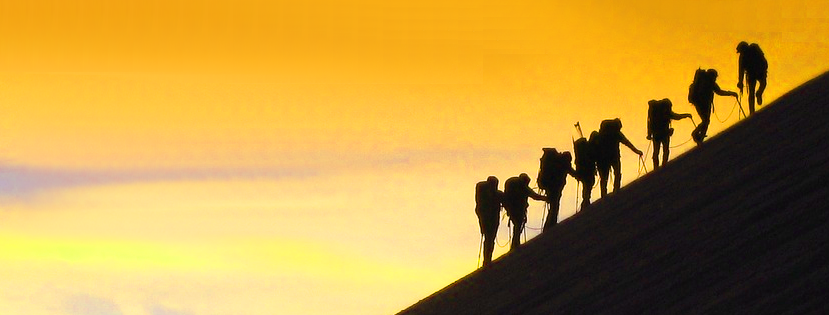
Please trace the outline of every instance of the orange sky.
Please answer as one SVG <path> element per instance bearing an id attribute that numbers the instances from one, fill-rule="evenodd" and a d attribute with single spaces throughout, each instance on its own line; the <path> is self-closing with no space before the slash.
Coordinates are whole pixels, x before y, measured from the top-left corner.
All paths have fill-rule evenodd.
<path id="1" fill-rule="evenodd" d="M 473 211 L 473 184 L 491 174 L 504 180 L 523 171 L 535 177 L 542 146 L 569 150 L 576 120 L 589 132 L 603 119 L 621 117 L 627 137 L 645 151 L 646 100 L 669 97 L 677 112 L 695 112 L 684 99 L 695 68 L 718 68 L 722 88 L 735 90 L 737 59 L 734 48 L 741 39 L 760 44 L 770 62 L 767 102 L 829 68 L 829 27 L 826 3 L 819 1 L 760 1 L 675 3 L 662 1 L 582 1 L 577 4 L 535 1 L 302 1 L 87 1 L 0 1 L 0 267 L 0 314 L 384 314 L 396 312 L 474 269 L 478 233 Z M 623 183 L 637 178 L 637 157 L 623 149 Z M 563 217 L 574 212 L 575 182 L 570 181 L 562 199 Z M 675 145 L 687 141 L 691 122 L 676 122 Z M 723 120 L 733 107 L 733 100 L 718 98 L 714 106 Z M 541 204 L 532 204 L 529 226 L 540 226 Z M 712 134 L 737 121 L 733 115 L 724 123 L 713 120 Z M 687 144 L 674 150 L 674 156 L 692 147 Z"/>

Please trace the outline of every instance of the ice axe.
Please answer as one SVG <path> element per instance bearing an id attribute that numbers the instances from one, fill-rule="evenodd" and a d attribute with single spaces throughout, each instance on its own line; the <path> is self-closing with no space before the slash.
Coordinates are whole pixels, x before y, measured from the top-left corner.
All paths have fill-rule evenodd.
<path id="1" fill-rule="evenodd" d="M 580 136 L 580 138 L 584 138 L 584 136 L 582 130 L 580 126 L 580 122 L 576 122 L 574 125 L 574 126 L 578 132 L 578 133 Z"/>

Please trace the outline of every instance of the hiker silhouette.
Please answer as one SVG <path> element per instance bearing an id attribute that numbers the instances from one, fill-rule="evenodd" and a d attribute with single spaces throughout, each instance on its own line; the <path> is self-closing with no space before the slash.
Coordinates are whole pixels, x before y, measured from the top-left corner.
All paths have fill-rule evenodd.
<path id="1" fill-rule="evenodd" d="M 607 196 L 607 185 L 610 169 L 613 168 L 614 174 L 614 192 L 620 188 L 621 184 L 621 155 L 619 145 L 624 144 L 640 157 L 644 154 L 634 146 L 621 131 L 622 123 L 619 118 L 603 120 L 600 125 L 600 129 L 596 138 L 596 164 L 600 178 L 601 197 Z"/>
<path id="2" fill-rule="evenodd" d="M 662 166 L 666 163 L 669 157 L 670 143 L 670 138 L 673 134 L 674 130 L 671 126 L 671 120 L 679 120 L 685 118 L 692 118 L 692 115 L 688 113 L 684 114 L 679 114 L 672 111 L 672 102 L 666 98 L 661 100 L 652 100 L 648 102 L 648 132 L 647 139 L 653 141 L 653 160 L 654 170 L 660 167 L 659 157 L 660 147 L 663 149 L 662 162 Z"/>
<path id="3" fill-rule="evenodd" d="M 737 45 L 736 50 L 739 55 L 738 70 L 739 77 L 737 87 L 742 95 L 744 78 L 745 77 L 748 84 L 749 113 L 753 114 L 755 110 L 755 94 L 758 106 L 763 104 L 762 95 L 766 87 L 767 81 L 768 62 L 758 44 L 755 43 L 749 44 L 743 40 Z M 759 81 L 759 86 L 755 92 L 755 87 Z"/>
<path id="4" fill-rule="evenodd" d="M 595 148 L 598 137 L 598 131 L 593 131 L 588 139 L 582 137 L 574 141 L 574 150 L 577 179 L 582 183 L 582 201 L 580 205 L 580 209 L 583 209 L 590 204 L 590 202 L 593 186 L 595 183 L 596 169 L 596 157 L 597 153 Z"/>
<path id="5" fill-rule="evenodd" d="M 566 184 L 566 178 L 568 174 L 577 178 L 577 172 L 571 167 L 572 155 L 568 152 L 559 152 L 553 148 L 543 148 L 543 153 L 540 159 L 540 167 L 537 181 L 539 189 L 543 191 L 547 198 L 547 203 L 549 211 L 543 227 L 543 232 L 557 224 L 557 220 L 560 207 L 560 201 L 563 189 Z"/>
<path id="6" fill-rule="evenodd" d="M 529 187 L 530 178 L 525 172 L 518 176 L 509 178 L 505 181 L 503 205 L 512 223 L 513 232 L 510 250 L 518 249 L 520 242 L 520 237 L 527 219 L 528 198 L 532 198 L 538 200 L 546 201 L 546 197 L 535 192 Z"/>
<path id="7" fill-rule="evenodd" d="M 697 144 L 701 144 L 703 140 L 707 135 L 707 130 L 710 123 L 710 118 L 713 106 L 714 93 L 721 96 L 732 96 L 739 100 L 739 95 L 735 92 L 722 90 L 716 82 L 718 75 L 717 71 L 713 69 L 704 70 L 698 68 L 695 73 L 693 82 L 689 87 L 689 91 L 688 100 L 695 108 L 701 119 L 700 123 L 692 133 L 692 137 Z"/>
<path id="8" fill-rule="evenodd" d="M 475 212 L 478 218 L 481 233 L 483 236 L 483 255 L 484 253 L 483 266 L 486 267 L 491 263 L 497 232 L 500 221 L 501 201 L 503 198 L 503 193 L 497 189 L 499 181 L 496 176 L 489 176 L 487 180 L 476 183 L 475 197 L 476 203 Z"/>

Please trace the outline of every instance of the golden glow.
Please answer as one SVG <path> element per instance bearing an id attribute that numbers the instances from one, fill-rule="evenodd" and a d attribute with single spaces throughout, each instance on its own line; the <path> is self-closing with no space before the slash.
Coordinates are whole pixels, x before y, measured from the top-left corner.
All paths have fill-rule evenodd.
<path id="1" fill-rule="evenodd" d="M 134 268 L 172 268 L 184 270 L 191 270 L 200 266 L 204 260 L 200 259 L 196 255 L 188 256 L 180 254 L 180 249 L 166 248 L 144 244 L 103 240 L 76 240 L 54 239 L 42 239 L 18 236 L 5 236 L 0 236 L 0 260 L 16 262 L 32 262 L 36 263 L 49 262 L 55 262 L 75 264 L 96 267 L 115 267 L 124 268 L 128 271 Z"/>
<path id="2" fill-rule="evenodd" d="M 328 0 L 301 1 L 225 0 L 49 1 L 0 1 L 0 279 L 0 314 L 73 314 L 68 305 L 114 307 L 126 314 L 164 313 L 156 308 L 189 314 L 237 313 L 254 314 L 355 314 L 394 313 L 472 270 L 479 241 L 472 194 L 474 183 L 492 174 L 504 180 L 524 171 L 534 177 L 542 147 L 570 148 L 576 120 L 589 133 L 605 118 L 621 117 L 627 137 L 645 151 L 645 103 L 654 98 L 671 98 L 677 112 L 694 112 L 684 99 L 695 68 L 717 68 L 723 89 L 736 89 L 736 43 L 742 40 L 760 43 L 770 61 L 767 102 L 829 68 L 829 27 L 826 1 L 675 2 L 650 0 L 617 2 Z M 637 177 L 637 157 L 623 151 L 623 184 Z M 562 200 L 562 217 L 574 213 L 575 182 L 569 182 Z M 687 140 L 692 124 L 676 122 L 675 145 Z M 714 107 L 724 119 L 734 101 L 719 97 Z M 532 204 L 529 226 L 539 226 L 542 213 L 538 204 Z M 711 126 L 712 135 L 736 122 L 735 118 Z M 692 147 L 686 144 L 673 150 L 674 157 Z"/>

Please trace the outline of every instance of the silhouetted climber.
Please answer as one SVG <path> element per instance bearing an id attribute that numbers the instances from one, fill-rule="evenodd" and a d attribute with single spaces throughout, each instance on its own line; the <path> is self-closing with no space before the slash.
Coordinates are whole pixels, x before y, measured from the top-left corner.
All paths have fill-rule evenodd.
<path id="1" fill-rule="evenodd" d="M 574 149 L 577 178 L 583 185 L 582 192 L 582 201 L 579 208 L 583 209 L 590 204 L 590 201 L 593 187 L 595 183 L 596 169 L 596 154 L 595 146 L 598 132 L 594 130 L 591 134 L 589 139 L 582 137 L 574 142 Z"/>
<path id="2" fill-rule="evenodd" d="M 560 207 L 560 201 L 563 189 L 566 184 L 566 178 L 568 174 L 574 177 L 577 177 L 576 171 L 571 166 L 572 157 L 570 153 L 565 151 L 560 153 L 554 148 L 543 148 L 543 153 L 540 162 L 540 168 L 537 180 L 539 189 L 543 190 L 547 198 L 547 203 L 549 211 L 542 230 L 546 230 L 556 224 Z"/>
<path id="3" fill-rule="evenodd" d="M 611 166 L 614 172 L 614 192 L 621 188 L 621 155 L 619 145 L 624 144 L 641 157 L 644 153 L 637 149 L 626 137 L 621 131 L 622 125 L 620 118 L 601 121 L 599 132 L 596 139 L 596 149 L 597 155 L 596 164 L 600 178 L 601 197 L 607 196 L 607 184 Z"/>
<path id="4" fill-rule="evenodd" d="M 692 114 L 679 114 L 672 111 L 672 102 L 666 98 L 661 100 L 652 100 L 648 102 L 649 106 L 648 115 L 648 132 L 647 139 L 652 140 L 654 149 L 653 154 L 653 164 L 655 169 L 660 168 L 659 157 L 660 145 L 663 149 L 662 166 L 666 163 L 669 157 L 670 143 L 670 137 L 674 134 L 674 129 L 670 127 L 672 120 L 679 120 L 683 118 L 692 118 Z"/>
<path id="5" fill-rule="evenodd" d="M 546 201 L 546 197 L 535 192 L 529 187 L 530 182 L 530 178 L 525 172 L 516 177 L 511 177 L 505 181 L 503 205 L 513 225 L 513 230 L 512 241 L 510 250 L 516 249 L 520 244 L 520 236 L 527 218 L 528 198 L 532 198 L 538 200 Z"/>
<path id="6" fill-rule="evenodd" d="M 703 69 L 696 70 L 693 83 L 689 87 L 689 92 L 688 99 L 690 103 L 694 105 L 701 119 L 700 123 L 692 133 L 692 137 L 697 144 L 700 144 L 707 135 L 707 130 L 710 123 L 710 118 L 713 107 L 713 103 L 714 93 L 723 96 L 732 96 L 738 99 L 739 95 L 735 92 L 722 90 L 716 82 L 718 75 L 717 71 L 713 69 L 703 70 Z"/>
<path id="7" fill-rule="evenodd" d="M 767 77 L 768 63 L 763 52 L 757 43 L 749 44 L 743 41 L 737 45 L 736 49 L 739 54 L 739 68 L 738 72 L 739 78 L 737 86 L 742 95 L 744 78 L 745 77 L 748 84 L 748 91 L 749 111 L 751 115 L 755 110 L 755 86 L 759 81 L 759 86 L 756 91 L 757 104 L 762 106 L 762 95 L 765 89 L 767 81 Z"/>
<path id="8" fill-rule="evenodd" d="M 475 212 L 479 220 L 480 230 L 483 237 L 483 254 L 484 252 L 483 266 L 486 267 L 491 261 L 498 228 L 500 221 L 501 200 L 503 199 L 503 193 L 498 190 L 498 179 L 494 176 L 489 176 L 486 181 L 477 182 L 475 194 L 476 205 Z"/>

